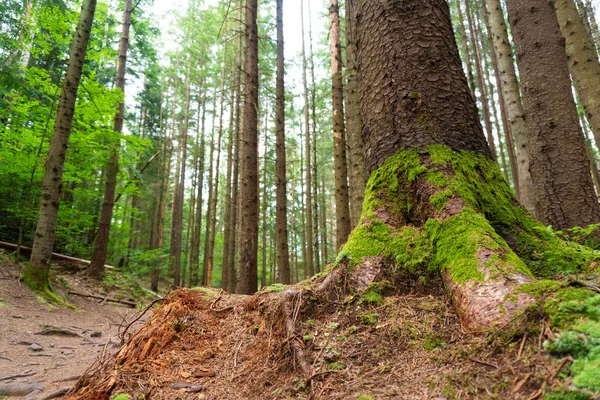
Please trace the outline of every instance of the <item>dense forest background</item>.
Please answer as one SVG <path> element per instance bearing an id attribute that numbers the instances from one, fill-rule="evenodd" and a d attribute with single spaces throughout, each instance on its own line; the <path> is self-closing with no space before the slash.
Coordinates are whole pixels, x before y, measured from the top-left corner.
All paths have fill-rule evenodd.
<path id="1" fill-rule="evenodd" d="M 181 285 L 201 283 L 223 287 L 223 270 L 235 268 L 239 201 L 239 133 L 241 128 L 243 21 L 239 1 L 190 1 L 170 13 L 169 32 L 161 32 L 152 2 L 141 0 L 133 5 L 127 59 L 125 97 L 116 85 L 123 1 L 98 1 L 78 95 L 64 171 L 54 252 L 89 260 L 93 259 L 112 154 L 118 153 L 118 173 L 105 263 L 147 280 L 155 270 L 154 289 L 159 279 L 170 283 L 175 269 L 181 270 Z M 35 237 L 45 163 L 71 42 L 81 3 L 68 0 L 8 0 L 1 3 L 0 72 L 0 240 L 31 248 Z M 304 29 L 285 39 L 304 51 L 286 55 L 286 74 L 285 140 L 288 236 L 292 281 L 296 282 L 319 271 L 336 256 L 336 217 L 331 73 L 329 3 L 315 0 L 285 5 L 286 17 Z M 449 1 L 458 44 L 471 89 L 476 100 L 491 149 L 507 180 L 518 195 L 518 152 L 501 85 L 503 67 L 493 50 L 492 25 L 495 17 L 484 10 L 494 2 L 478 0 Z M 276 6 L 274 1 L 259 2 L 259 147 L 260 207 L 258 273 L 262 287 L 277 281 L 275 134 Z M 345 5 L 340 3 L 343 76 L 345 87 L 350 218 L 354 227 L 360 215 L 365 178 L 364 168 L 355 155 L 361 131 L 353 120 L 352 60 L 347 60 Z M 598 150 L 582 105 L 578 105 L 580 121 L 592 161 L 592 176 L 598 190 Z M 599 42 L 593 2 L 577 1 L 578 9 L 593 44 Z M 112 128 L 116 109 L 125 100 L 125 128 L 121 134 Z"/>

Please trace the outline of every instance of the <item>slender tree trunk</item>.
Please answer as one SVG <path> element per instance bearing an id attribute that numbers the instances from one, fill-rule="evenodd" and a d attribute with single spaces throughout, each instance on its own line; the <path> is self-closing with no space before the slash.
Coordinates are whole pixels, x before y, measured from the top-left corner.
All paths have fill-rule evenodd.
<path id="1" fill-rule="evenodd" d="M 201 281 L 201 285 L 206 286 L 208 285 L 208 281 L 209 269 L 212 269 L 211 250 L 211 239 L 213 226 L 215 226 L 212 221 L 215 219 L 212 206 L 215 195 L 215 187 L 214 183 L 215 179 L 214 157 L 215 149 L 217 145 L 215 138 L 215 134 L 216 106 L 217 102 L 216 98 L 217 94 L 217 87 L 213 91 L 213 104 L 211 130 L 211 142 L 209 154 L 209 161 L 208 184 L 209 191 L 207 205 L 205 236 L 203 262 Z"/>
<path id="2" fill-rule="evenodd" d="M 189 119 L 190 101 L 190 91 L 191 59 L 189 59 L 187 65 L 187 69 L 185 85 L 185 106 L 183 120 L 180 124 L 180 130 L 179 145 L 181 157 L 178 164 L 179 174 L 174 195 L 172 213 L 172 226 L 170 244 L 169 270 L 174 271 L 174 286 L 181 286 L 181 264 L 183 225 L 183 212 L 185 192 L 186 169 L 187 161 L 187 143 Z"/>
<path id="3" fill-rule="evenodd" d="M 467 69 L 467 74 L 470 90 L 474 99 L 475 97 L 475 83 L 472 66 L 470 51 L 468 43 L 468 39 L 465 26 L 465 19 L 464 19 L 461 7 L 461 0 L 456 0 L 456 6 L 458 15 L 459 23 L 459 28 L 461 36 L 461 42 L 464 61 L 466 65 Z"/>
<path id="4" fill-rule="evenodd" d="M 314 62 L 312 26 L 312 17 L 310 3 L 308 1 L 309 49 L 309 53 L 311 80 L 311 88 L 310 92 L 311 96 L 312 147 L 312 180 L 313 184 L 311 190 L 312 190 L 313 210 L 313 225 L 314 261 L 315 272 L 319 273 L 321 268 L 320 253 L 319 216 L 318 195 L 318 175 L 317 142 L 318 138 L 317 129 L 316 106 L 316 84 Z"/>
<path id="5" fill-rule="evenodd" d="M 230 90 L 230 99 L 229 122 L 228 134 L 227 157 L 226 183 L 224 230 L 224 239 L 223 256 L 221 269 L 222 275 L 221 287 L 227 291 L 228 283 L 230 278 L 228 265 L 229 265 L 230 248 L 232 245 L 232 237 L 233 233 L 231 228 L 232 224 L 231 218 L 232 210 L 231 204 L 234 200 L 232 198 L 232 180 L 233 158 L 233 148 L 235 139 L 234 124 L 234 113 L 235 99 L 237 95 L 236 90 L 236 86 L 233 82 L 235 78 L 237 62 L 234 58 L 232 66 L 232 82 Z"/>
<path id="6" fill-rule="evenodd" d="M 237 292 L 241 294 L 251 294 L 257 290 L 257 259 L 258 225 L 258 140 L 258 117 L 257 113 L 258 105 L 258 61 L 257 0 L 246 0 L 245 15 L 245 64 L 244 101 L 242 137 L 240 143 L 240 152 L 241 166 L 240 177 L 242 189 L 240 198 L 241 202 L 239 261 L 239 268 L 237 288 Z"/>
<path id="7" fill-rule="evenodd" d="M 564 44 L 553 5 L 544 0 L 531 0 L 526 3 L 516 0 L 507 0 L 507 6 L 514 39 L 520 75 L 523 86 L 523 100 L 529 137 L 531 160 L 530 170 L 534 184 L 537 215 L 542 222 L 558 229 L 563 229 L 575 226 L 585 226 L 600 221 L 600 209 L 589 172 L 590 161 L 587 155 L 572 93 Z"/>
<path id="8" fill-rule="evenodd" d="M 190 280 L 191 286 L 197 286 L 199 283 L 199 264 L 200 250 L 202 231 L 202 225 L 203 191 L 205 160 L 205 117 L 206 109 L 205 105 L 206 99 L 202 94 L 198 100 L 198 114 L 196 135 L 200 138 L 198 163 L 195 165 L 198 177 L 197 192 L 197 198 L 195 216 L 195 221 L 194 234 L 192 238 L 192 245 L 190 257 Z"/>
<path id="9" fill-rule="evenodd" d="M 600 30 L 598 27 L 597 21 L 595 17 L 595 11 L 591 0 L 586 0 L 585 8 L 589 19 L 593 40 L 597 48 L 600 47 Z"/>
<path id="10" fill-rule="evenodd" d="M 262 257 L 261 264 L 262 262 L 261 281 L 261 288 L 267 287 L 267 217 L 267 185 L 266 181 L 267 179 L 266 168 L 267 156 L 266 145 L 267 129 L 265 123 L 265 145 L 263 161 L 262 198 L 262 236 L 261 240 L 262 242 L 261 249 Z M 267 120 L 268 113 L 265 113 L 265 120 Z"/>
<path id="11" fill-rule="evenodd" d="M 518 165 L 514 145 L 511 128 L 508 118 L 503 90 L 503 84 L 499 68 L 498 59 L 494 47 L 494 43 L 491 26 L 487 9 L 486 1 L 483 0 L 481 4 L 483 7 L 483 14 L 486 27 L 488 45 L 490 50 L 498 94 L 501 118 L 507 151 L 511 169 L 511 175 L 513 182 L 516 195 L 518 199 L 521 199 L 521 194 L 518 170 Z"/>
<path id="12" fill-rule="evenodd" d="M 484 79 L 482 55 L 478 46 L 477 36 L 475 32 L 475 28 L 473 16 L 470 7 L 469 0 L 465 0 L 465 9 L 468 21 L 470 35 L 473 42 L 473 53 L 475 61 L 477 81 L 480 97 L 480 102 L 487 139 L 492 154 L 492 158 L 495 162 L 498 159 L 496 149 L 493 133 L 487 97 L 488 98 L 487 90 Z"/>
<path id="13" fill-rule="evenodd" d="M 283 0 L 276 0 L 277 6 L 277 61 L 276 84 L 276 178 L 276 194 L 277 260 L 279 281 L 284 284 L 291 284 L 288 241 L 287 214 L 287 185 L 285 138 L 285 116 L 284 57 L 283 16 Z"/>
<path id="14" fill-rule="evenodd" d="M 512 48 L 509 40 L 503 11 L 500 0 L 484 0 L 489 18 L 494 48 L 498 63 L 502 94 L 506 107 L 506 113 L 510 124 L 510 128 L 517 150 L 517 167 L 519 190 L 519 200 L 534 216 L 536 211 L 535 198 L 535 192 L 530 171 L 530 151 L 528 147 L 528 137 L 529 133 L 525 121 L 522 101 L 514 63 Z"/>
<path id="15" fill-rule="evenodd" d="M 327 206 L 326 202 L 327 198 L 325 191 L 325 181 L 323 176 L 321 174 L 321 224 L 322 224 L 321 228 L 323 240 L 322 246 L 323 252 L 322 256 L 324 264 L 328 264 L 326 263 L 329 262 L 329 234 L 327 226 L 327 216 L 326 209 L 327 211 Z"/>
<path id="16" fill-rule="evenodd" d="M 306 192 L 305 190 L 306 201 L 305 205 L 306 225 L 305 239 L 308 244 L 307 249 L 307 257 L 305 260 L 305 270 L 309 277 L 314 275 L 313 254 L 313 236 L 312 193 L 311 168 L 310 124 L 309 113 L 309 100 L 307 76 L 307 64 L 305 46 L 304 19 L 304 1 L 300 1 L 301 13 L 302 59 L 302 77 L 304 97 L 304 112 L 305 168 Z"/>
<path id="17" fill-rule="evenodd" d="M 584 25 L 573 0 L 556 0 L 554 3 L 558 20 L 562 34 L 566 41 L 566 48 L 569 70 L 580 101 L 583 106 L 586 117 L 589 123 L 596 142 L 600 147 L 600 64 L 598 60 L 595 47 L 587 33 Z"/>
<path id="18" fill-rule="evenodd" d="M 336 188 L 335 194 L 336 204 L 336 248 L 340 249 L 346 241 L 351 230 L 351 226 L 349 206 L 348 181 L 348 176 L 346 158 L 346 150 L 344 112 L 343 105 L 344 101 L 342 75 L 342 62 L 340 38 L 339 8 L 337 0 L 330 0 L 329 15 L 330 13 L 330 48 L 332 75 L 332 95 L 333 117 L 334 153 L 335 184 Z"/>
<path id="19" fill-rule="evenodd" d="M 73 40 L 70 47 L 69 59 L 60 97 L 55 122 L 45 166 L 45 172 L 42 185 L 42 192 L 39 215 L 30 262 L 22 279 L 34 290 L 49 290 L 49 270 L 52 250 L 54 245 L 57 220 L 65 158 L 71 131 L 76 99 L 96 7 L 96 0 L 84 0 L 82 6 Z"/>
<path id="20" fill-rule="evenodd" d="M 124 102 L 120 102 L 118 111 L 114 120 L 114 130 L 117 134 L 116 140 L 111 146 L 110 155 L 106 169 L 106 182 L 103 202 L 99 226 L 94 246 L 93 256 L 90 264 L 88 268 L 88 274 L 93 277 L 98 278 L 103 276 L 109 241 L 110 231 L 111 226 L 119 165 L 120 136 L 123 129 L 124 109 Z M 131 22 L 132 0 L 125 0 L 125 10 L 123 16 L 121 38 L 119 48 L 119 61 L 116 86 L 123 92 L 125 87 L 125 79 L 127 55 L 129 44 L 129 33 Z"/>

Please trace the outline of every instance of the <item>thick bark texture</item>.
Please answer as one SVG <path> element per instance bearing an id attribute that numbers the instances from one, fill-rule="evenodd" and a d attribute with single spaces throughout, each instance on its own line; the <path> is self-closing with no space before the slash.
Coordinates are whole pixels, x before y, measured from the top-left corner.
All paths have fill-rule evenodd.
<path id="1" fill-rule="evenodd" d="M 595 47 L 578 12 L 577 8 L 573 0 L 558 0 L 554 2 L 561 31 L 566 41 L 566 49 L 569 68 L 578 97 L 582 104 L 596 142 L 600 144 L 600 64 L 598 60 Z"/>
<path id="2" fill-rule="evenodd" d="M 330 13 L 330 50 L 332 74 L 332 95 L 333 117 L 334 153 L 336 216 L 336 249 L 339 250 L 346 241 L 351 229 L 348 186 L 348 176 L 346 154 L 345 125 L 343 104 L 344 100 L 342 74 L 342 57 L 340 39 L 339 7 L 337 0 L 330 0 L 329 15 Z"/>
<path id="3" fill-rule="evenodd" d="M 259 206 L 258 195 L 258 61 L 257 0 L 247 0 L 245 8 L 245 78 L 243 94 L 244 103 L 243 110 L 242 136 L 240 142 L 240 169 L 241 195 L 239 249 L 239 267 L 237 287 L 237 292 L 243 294 L 254 293 L 257 289 L 257 253 L 258 231 L 258 210 Z"/>
<path id="4" fill-rule="evenodd" d="M 111 144 L 110 155 L 106 168 L 106 181 L 101 213 L 98 230 L 94 246 L 92 261 L 88 269 L 89 275 L 98 278 L 103 275 L 107 253 L 111 226 L 119 166 L 120 135 L 123 129 L 124 109 L 124 102 L 119 102 L 118 111 L 115 116 L 113 129 L 118 134 L 115 143 Z M 122 30 L 118 55 L 119 60 L 117 74 L 116 86 L 123 92 L 125 87 L 125 79 L 127 55 L 129 44 L 129 34 L 131 22 L 132 0 L 125 0 L 125 7 L 122 22 Z"/>
<path id="5" fill-rule="evenodd" d="M 76 30 L 70 50 L 69 58 L 58 106 L 54 128 L 46 161 L 39 215 L 30 262 L 23 279 L 33 288 L 44 289 L 49 286 L 49 266 L 54 244 L 64 165 L 69 139 L 71 131 L 76 99 L 96 6 L 96 0 L 85 0 L 82 6 Z"/>
<path id="6" fill-rule="evenodd" d="M 352 6 L 354 1 L 348 0 L 346 6 L 346 38 L 347 44 L 346 48 L 347 70 L 347 109 L 346 122 L 348 153 L 349 164 L 348 168 L 351 223 L 352 229 L 356 226 L 360 217 L 364 198 L 364 193 L 366 182 L 366 174 L 364 162 L 364 146 L 362 138 L 362 122 L 360 118 L 359 99 L 356 64 L 355 58 L 356 48 L 356 42 L 354 29 L 354 16 Z"/>
<path id="7" fill-rule="evenodd" d="M 450 24 L 442 21 L 450 21 L 448 6 L 442 1 L 409 1 L 387 5 L 362 1 L 354 1 L 357 17 L 357 38 L 359 45 L 357 51 L 358 74 L 361 97 L 361 115 L 363 122 L 363 137 L 365 144 L 365 164 L 369 173 L 376 169 L 382 162 L 402 148 L 424 146 L 430 144 L 443 144 L 453 149 L 473 151 L 492 156 L 483 134 L 476 107 L 468 89 Z M 397 21 L 394 23 L 380 23 L 383 17 Z M 364 109 L 364 105 L 369 105 L 369 110 Z"/>
<path id="8" fill-rule="evenodd" d="M 283 0 L 277 0 L 277 63 L 276 86 L 276 194 L 277 261 L 279 278 L 279 282 L 286 284 L 291 283 L 289 257 L 287 219 L 287 189 L 286 184 L 287 180 L 286 167 L 285 138 L 285 108 L 284 73 L 284 49 L 283 26 Z"/>
<path id="9" fill-rule="evenodd" d="M 573 98 L 564 44 L 553 5 L 545 0 L 528 1 L 508 0 L 507 5 L 516 51 L 523 92 L 523 101 L 531 157 L 530 170 L 535 191 L 536 215 L 542 222 L 559 229 L 588 225 L 600 221 L 600 210 L 589 171 L 590 165 Z"/>
<path id="10" fill-rule="evenodd" d="M 516 200 L 496 164 L 492 160 L 466 80 L 462 71 L 456 44 L 453 39 L 448 6 L 444 0 L 417 0 L 385 3 L 360 0 L 355 3 L 358 25 L 358 67 L 367 164 L 372 172 L 367 185 L 361 221 L 338 256 L 337 262 L 357 268 L 356 279 L 368 285 L 380 272 L 394 280 L 394 274 L 400 271 L 414 275 L 441 273 L 463 323 L 468 330 L 477 331 L 511 321 L 515 314 L 533 302 L 535 297 L 518 289 L 533 280 L 534 276 L 549 276 L 573 268 L 584 268 L 597 257 L 590 251 L 571 243 L 563 242 L 530 217 Z"/>

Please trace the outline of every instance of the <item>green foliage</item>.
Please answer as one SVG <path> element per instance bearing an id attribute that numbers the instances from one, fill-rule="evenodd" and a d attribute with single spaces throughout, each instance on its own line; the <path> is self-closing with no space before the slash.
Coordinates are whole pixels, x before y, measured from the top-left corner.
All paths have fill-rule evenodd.
<path id="1" fill-rule="evenodd" d="M 576 390 L 571 390 L 562 388 L 564 389 L 554 389 L 544 395 L 544 400 L 591 400 L 592 396 L 586 393 L 581 392 Z"/>
<path id="2" fill-rule="evenodd" d="M 444 338 L 443 338 L 431 333 L 426 335 L 423 341 L 423 346 L 424 350 L 428 351 L 432 351 L 437 349 L 446 345 Z"/>
<path id="3" fill-rule="evenodd" d="M 131 397 L 127 394 L 120 393 L 115 395 L 112 400 L 131 400 Z"/>

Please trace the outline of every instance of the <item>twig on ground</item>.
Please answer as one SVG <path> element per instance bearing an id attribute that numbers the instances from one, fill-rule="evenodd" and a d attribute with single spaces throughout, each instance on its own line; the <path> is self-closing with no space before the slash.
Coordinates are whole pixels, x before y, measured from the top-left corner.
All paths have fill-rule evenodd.
<path id="1" fill-rule="evenodd" d="M 524 348 L 524 346 L 528 337 L 528 332 L 526 331 L 521 342 L 518 352 L 516 360 L 519 360 L 522 354 L 522 352 Z"/>
<path id="2" fill-rule="evenodd" d="M 32 372 L 32 370 L 30 369 L 18 374 L 9 376 L 1 378 L 0 377 L 0 381 L 2 381 L 14 379 L 18 378 L 31 376 L 36 374 L 36 372 Z"/>
<path id="3" fill-rule="evenodd" d="M 69 392 L 70 388 L 62 388 L 45 396 L 45 397 L 40 398 L 39 400 L 49 400 L 63 396 Z"/>
<path id="4" fill-rule="evenodd" d="M 496 365 L 488 362 L 470 357 L 469 356 L 469 360 L 476 363 L 491 367 L 496 369 L 500 369 L 499 366 Z"/>
<path id="5" fill-rule="evenodd" d="M 123 332 L 119 334 L 121 341 L 120 345 L 122 346 L 124 344 L 125 340 L 125 335 L 131 326 L 145 315 L 146 312 L 157 303 L 163 301 L 164 299 L 165 298 L 160 298 L 154 300 L 140 312 L 138 314 L 125 328 Z"/>

